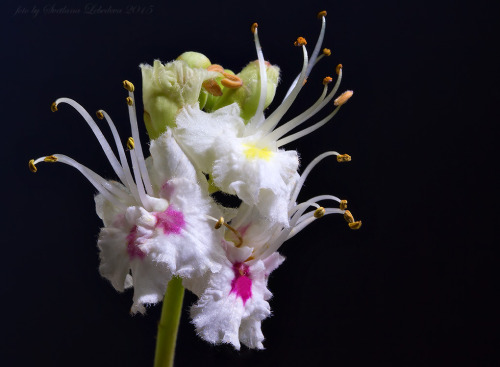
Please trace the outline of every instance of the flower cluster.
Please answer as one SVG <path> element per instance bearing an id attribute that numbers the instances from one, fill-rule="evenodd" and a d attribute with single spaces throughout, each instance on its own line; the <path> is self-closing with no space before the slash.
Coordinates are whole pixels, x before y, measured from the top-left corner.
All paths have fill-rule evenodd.
<path id="1" fill-rule="evenodd" d="M 262 321 L 270 315 L 268 277 L 285 259 L 278 252 L 282 244 L 315 220 L 327 214 L 342 214 L 353 230 L 360 227 L 346 208 L 347 202 L 331 195 L 320 195 L 298 203 L 301 187 L 314 166 L 326 157 L 335 156 L 338 162 L 350 161 L 350 156 L 332 151 L 319 155 L 299 174 L 298 152 L 281 148 L 326 124 L 352 95 L 352 91 L 346 91 L 334 99 L 342 77 L 342 65 L 336 67 L 337 81 L 330 91 L 331 78 L 326 76 L 322 94 L 314 104 L 299 115 L 284 123 L 279 124 L 305 83 L 313 66 L 330 51 L 322 48 L 326 11 L 318 14 L 322 24 L 320 35 L 310 58 L 306 47 L 307 41 L 300 36 L 295 43 L 303 52 L 302 68 L 281 104 L 266 117 L 264 112 L 273 99 L 279 79 L 279 68 L 265 61 L 259 41 L 257 24 L 251 25 L 258 57 L 237 74 L 216 64 L 200 53 L 186 52 L 174 61 L 164 64 L 156 60 L 152 66 L 142 64 L 144 119 L 150 138 L 149 157 L 145 158 L 139 137 L 134 84 L 124 80 L 132 134 L 124 147 L 114 123 L 104 110 L 97 111 L 97 119 L 106 121 L 116 145 L 115 150 L 110 146 L 97 123 L 81 105 L 69 98 L 60 98 L 53 103 L 52 110 L 56 112 L 61 104 L 68 104 L 79 112 L 95 134 L 119 180 L 109 181 L 66 155 L 55 154 L 29 161 L 29 167 L 35 173 L 39 162 L 62 162 L 79 170 L 96 188 L 96 210 L 104 225 L 99 234 L 100 272 L 119 291 L 133 286 L 132 313 L 144 313 L 147 305 L 160 302 L 172 277 L 181 277 L 184 286 L 200 298 L 191 310 L 192 321 L 201 338 L 213 343 L 229 343 L 239 350 L 241 342 L 249 348 L 263 348 Z M 236 196 L 242 201 L 238 209 L 227 208 L 212 198 L 215 190 Z M 312 118 L 332 101 L 335 108 L 327 117 L 293 134 L 288 133 Z M 320 206 L 320 201 L 333 202 L 335 206 Z"/>

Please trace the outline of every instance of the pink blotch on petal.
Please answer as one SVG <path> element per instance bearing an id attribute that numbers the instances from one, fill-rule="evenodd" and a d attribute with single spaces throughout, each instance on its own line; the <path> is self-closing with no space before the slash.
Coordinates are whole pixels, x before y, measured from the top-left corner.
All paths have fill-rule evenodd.
<path id="1" fill-rule="evenodd" d="M 145 257 L 145 253 L 141 250 L 136 242 L 137 238 L 137 226 L 134 226 L 130 231 L 126 238 L 127 242 L 127 251 L 129 256 L 131 260 L 135 258 L 139 258 L 142 259 Z"/>
<path id="2" fill-rule="evenodd" d="M 233 263 L 233 269 L 235 276 L 231 283 L 231 292 L 229 293 L 234 293 L 242 299 L 244 305 L 249 298 L 251 298 L 252 294 L 251 285 L 252 287 L 252 281 L 250 278 L 250 273 L 248 265 L 241 263 Z"/>
<path id="3" fill-rule="evenodd" d="M 179 234 L 185 226 L 185 221 L 182 212 L 174 210 L 170 205 L 164 212 L 155 213 L 157 220 L 156 226 L 163 229 L 164 234 Z"/>

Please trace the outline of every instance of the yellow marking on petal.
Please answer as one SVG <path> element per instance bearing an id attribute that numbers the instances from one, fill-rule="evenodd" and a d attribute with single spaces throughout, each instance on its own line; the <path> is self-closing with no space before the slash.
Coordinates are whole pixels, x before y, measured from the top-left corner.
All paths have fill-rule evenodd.
<path id="1" fill-rule="evenodd" d="M 58 160 L 58 158 L 56 156 L 52 155 L 48 156 L 47 155 L 44 159 L 44 162 L 51 162 L 49 163 L 57 162 Z"/>
<path id="2" fill-rule="evenodd" d="M 319 208 L 315 210 L 314 215 L 315 218 L 320 218 L 324 216 L 326 211 L 324 207 L 319 207 Z"/>
<path id="3" fill-rule="evenodd" d="M 318 19 L 322 19 L 321 18 L 326 16 L 327 15 L 327 11 L 320 11 L 317 15 Z"/>
<path id="4" fill-rule="evenodd" d="M 209 93 L 214 96 L 222 96 L 223 94 L 222 90 L 218 84 L 214 79 L 208 79 L 202 83 L 203 88 Z"/>
<path id="5" fill-rule="evenodd" d="M 56 102 L 53 102 L 51 105 L 51 110 L 52 112 L 56 112 L 58 110 Z"/>
<path id="6" fill-rule="evenodd" d="M 352 97 L 353 93 L 353 91 L 349 90 L 341 94 L 338 98 L 334 100 L 334 105 L 336 106 L 340 106 L 344 104 Z"/>
<path id="7" fill-rule="evenodd" d="M 326 85 L 332 82 L 333 79 L 330 77 L 328 76 L 324 78 L 323 81 L 323 85 Z"/>
<path id="8" fill-rule="evenodd" d="M 341 200 L 340 203 L 340 209 L 342 210 L 346 210 L 347 208 L 347 200 Z"/>
<path id="9" fill-rule="evenodd" d="M 302 37 L 298 37 L 296 41 L 294 43 L 295 46 L 303 46 L 307 45 L 307 43 L 306 39 Z"/>
<path id="10" fill-rule="evenodd" d="M 246 158 L 249 159 L 253 159 L 257 158 L 269 161 L 273 155 L 274 152 L 267 148 L 259 148 L 253 145 L 250 145 L 244 144 L 244 149 L 245 147 L 244 153 Z"/>
<path id="11" fill-rule="evenodd" d="M 258 26 L 258 23 L 253 23 L 251 26 L 251 30 L 252 34 L 255 34 L 256 31 Z"/>
<path id="12" fill-rule="evenodd" d="M 129 150 L 133 150 L 135 147 L 135 143 L 133 138 L 131 137 L 129 137 L 127 141 L 127 147 Z"/>
<path id="13" fill-rule="evenodd" d="M 133 104 L 133 99 L 131 97 L 127 97 L 126 100 L 127 104 L 130 106 L 134 105 Z"/>
<path id="14" fill-rule="evenodd" d="M 134 84 L 127 80 L 124 80 L 123 82 L 123 86 L 126 90 L 130 92 L 134 92 L 135 89 Z"/>
<path id="15" fill-rule="evenodd" d="M 340 162 L 350 162 L 351 160 L 351 156 L 347 154 L 341 154 L 337 155 L 337 161 Z"/>
<path id="16" fill-rule="evenodd" d="M 102 110 L 98 110 L 96 113 L 97 118 L 101 120 L 105 117 L 104 116 Z"/>
<path id="17" fill-rule="evenodd" d="M 331 54 L 331 50 L 327 48 L 324 48 L 322 51 L 325 56 L 330 56 Z"/>
<path id="18" fill-rule="evenodd" d="M 360 221 L 355 221 L 357 222 L 348 223 L 348 224 L 351 229 L 356 230 L 360 228 L 362 224 L 362 222 Z"/>
<path id="19" fill-rule="evenodd" d="M 29 162 L 29 167 L 30 171 L 34 173 L 37 172 L 37 168 L 34 162 L 34 159 L 31 159 Z"/>
<path id="20" fill-rule="evenodd" d="M 208 67 L 207 68 L 208 71 L 213 71 L 221 73 L 225 70 L 224 69 L 221 65 L 215 64 L 213 64 Z"/>
<path id="21" fill-rule="evenodd" d="M 255 257 L 253 256 L 251 256 L 244 261 L 245 262 L 250 261 L 255 259 Z"/>

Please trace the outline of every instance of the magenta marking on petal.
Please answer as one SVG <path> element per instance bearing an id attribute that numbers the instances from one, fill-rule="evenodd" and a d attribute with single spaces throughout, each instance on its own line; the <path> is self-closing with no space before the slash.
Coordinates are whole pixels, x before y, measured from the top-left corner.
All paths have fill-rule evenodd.
<path id="1" fill-rule="evenodd" d="M 231 283 L 231 292 L 229 293 L 234 293 L 242 299 L 244 306 L 248 299 L 252 297 L 252 292 L 251 288 L 252 284 L 252 280 L 250 278 L 250 273 L 248 265 L 241 263 L 233 263 L 233 269 L 235 276 Z"/>
<path id="2" fill-rule="evenodd" d="M 160 195 L 161 197 L 170 201 L 171 198 L 175 190 L 175 186 L 170 183 L 170 181 L 167 181 L 162 185 Z"/>
<path id="3" fill-rule="evenodd" d="M 156 227 L 159 227 L 163 229 L 164 234 L 179 234 L 181 230 L 185 227 L 185 222 L 184 217 L 182 212 L 174 210 L 170 205 L 164 212 L 155 213 L 157 220 Z"/>
<path id="4" fill-rule="evenodd" d="M 136 241 L 137 239 L 137 226 L 134 226 L 130 231 L 126 238 L 127 242 L 127 251 L 129 256 L 131 260 L 137 257 L 141 259 L 143 259 L 144 258 L 146 254 L 140 249 Z"/>

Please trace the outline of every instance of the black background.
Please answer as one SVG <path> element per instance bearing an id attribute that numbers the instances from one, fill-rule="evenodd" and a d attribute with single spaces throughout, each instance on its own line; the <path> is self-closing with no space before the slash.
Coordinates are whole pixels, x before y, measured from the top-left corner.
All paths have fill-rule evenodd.
<path id="1" fill-rule="evenodd" d="M 319 154 L 330 149 L 351 154 L 352 163 L 340 165 L 327 159 L 311 175 L 299 198 L 329 193 L 348 199 L 355 218 L 363 221 L 362 230 L 350 231 L 341 216 L 325 216 L 281 248 L 287 260 L 270 278 L 272 317 L 263 323 L 266 351 L 234 350 L 228 346 L 211 346 L 197 337 L 186 312 L 196 297 L 186 294 L 176 358 L 177 366 L 318 366 L 498 366 L 498 307 L 493 303 L 498 293 L 496 248 L 498 219 L 495 209 L 498 163 L 494 161 L 499 98 L 495 30 L 499 12 L 487 3 L 445 0 L 433 2 L 368 1 L 306 1 L 302 3 L 268 3 L 258 0 L 243 3 L 208 1 L 202 3 L 145 1 L 142 15 L 134 2 L 93 1 L 77 3 L 65 1 L 2 2 L 1 42 L 2 58 L 2 190 L 3 200 L 1 288 L 1 364 L 7 366 L 152 366 L 159 306 L 150 308 L 147 315 L 130 317 L 131 293 L 118 294 L 98 273 L 98 254 L 95 243 L 101 222 L 95 214 L 92 186 L 69 166 L 41 164 L 35 176 L 28 169 L 27 160 L 52 153 L 65 153 L 106 177 L 113 178 L 113 171 L 84 120 L 67 105 L 52 114 L 49 107 L 57 97 L 72 97 L 91 112 L 103 107 L 113 118 L 123 136 L 129 128 L 122 79 L 130 79 L 141 90 L 140 62 L 170 61 L 186 50 L 196 50 L 236 72 L 256 56 L 249 26 L 257 20 L 265 57 L 282 68 L 282 78 L 274 108 L 301 67 L 301 52 L 292 45 L 297 36 L 307 37 L 311 52 L 321 25 L 315 13 L 328 10 L 325 44 L 334 54 L 317 65 L 288 117 L 303 111 L 320 95 L 323 76 L 332 75 L 338 62 L 345 66 L 341 90 L 354 89 L 355 95 L 330 124 L 288 147 L 299 149 L 303 167 Z M 84 14 L 88 5 L 122 10 L 122 14 Z M 81 11 L 74 15 L 50 13 L 64 7 Z M 24 7 L 30 12 L 35 5 L 39 14 L 18 14 Z"/>

